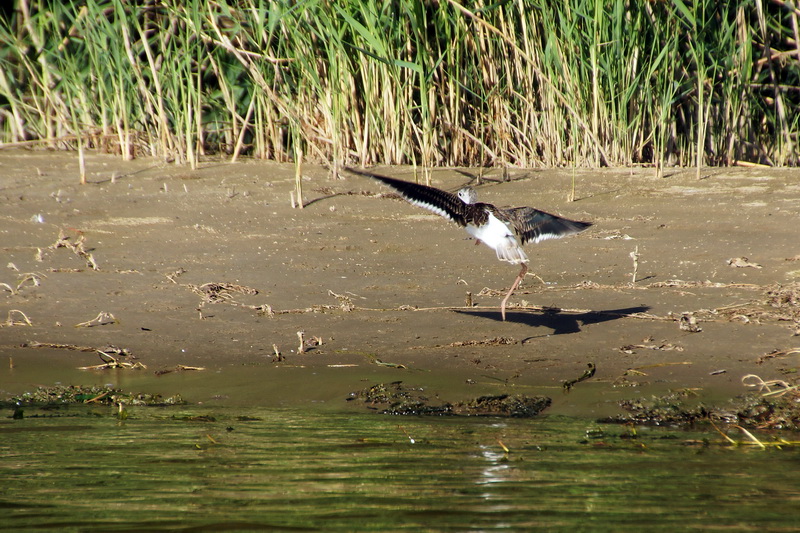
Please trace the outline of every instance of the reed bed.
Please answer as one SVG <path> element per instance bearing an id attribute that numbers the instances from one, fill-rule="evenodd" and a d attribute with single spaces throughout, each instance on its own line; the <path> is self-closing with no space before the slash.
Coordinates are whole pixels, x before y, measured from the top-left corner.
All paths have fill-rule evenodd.
<path id="1" fill-rule="evenodd" d="M 497 2 L 349 1 L 160 1 L 89 0 L 69 3 L 19 0 L 13 13 L 0 20 L 0 138 L 5 146 L 27 143 L 65 149 L 97 149 L 132 158 L 143 154 L 194 165 L 207 154 L 329 163 L 335 171 L 342 164 L 410 164 L 424 166 L 605 166 L 648 164 L 660 169 L 668 165 L 797 164 L 798 123 L 800 119 L 800 9 L 780 0 L 675 0 L 659 2 L 624 0 L 509 0 Z"/>

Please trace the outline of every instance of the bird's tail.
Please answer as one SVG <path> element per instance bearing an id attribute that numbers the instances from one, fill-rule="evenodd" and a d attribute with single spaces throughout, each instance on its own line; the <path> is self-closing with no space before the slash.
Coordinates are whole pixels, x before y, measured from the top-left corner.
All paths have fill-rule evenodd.
<path id="1" fill-rule="evenodd" d="M 496 248 L 497 258 L 502 261 L 506 261 L 512 264 L 527 263 L 529 259 L 525 252 L 512 235 L 508 235 L 503 240 Z"/>

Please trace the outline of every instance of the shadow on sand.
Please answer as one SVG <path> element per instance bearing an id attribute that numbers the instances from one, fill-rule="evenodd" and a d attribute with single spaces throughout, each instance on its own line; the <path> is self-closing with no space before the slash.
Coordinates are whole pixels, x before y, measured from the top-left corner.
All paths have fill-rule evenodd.
<path id="1" fill-rule="evenodd" d="M 545 327 L 551 329 L 551 335 L 579 333 L 582 325 L 594 324 L 624 318 L 631 315 L 648 311 L 650 306 L 638 306 L 626 308 L 576 313 L 565 312 L 558 308 L 547 308 L 542 311 L 506 311 L 506 321 L 519 323 L 534 327 Z M 499 311 L 475 310 L 453 310 L 458 313 L 484 318 L 501 321 L 501 315 Z"/>

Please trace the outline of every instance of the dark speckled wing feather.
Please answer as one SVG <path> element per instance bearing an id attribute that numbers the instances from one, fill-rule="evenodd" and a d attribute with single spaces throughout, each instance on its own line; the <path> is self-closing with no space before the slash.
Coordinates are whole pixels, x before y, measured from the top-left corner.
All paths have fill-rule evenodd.
<path id="1" fill-rule="evenodd" d="M 461 226 L 467 226 L 470 207 L 456 195 L 436 188 L 409 182 L 358 170 L 348 168 L 349 172 L 375 179 L 394 189 L 408 202 L 431 211 L 457 223 Z"/>
<path id="2" fill-rule="evenodd" d="M 563 237 L 581 232 L 592 225 L 591 223 L 570 220 L 529 207 L 518 207 L 519 208 L 496 209 L 495 216 L 510 225 L 520 240 L 522 245 L 528 242 L 536 243 L 543 240 Z"/>

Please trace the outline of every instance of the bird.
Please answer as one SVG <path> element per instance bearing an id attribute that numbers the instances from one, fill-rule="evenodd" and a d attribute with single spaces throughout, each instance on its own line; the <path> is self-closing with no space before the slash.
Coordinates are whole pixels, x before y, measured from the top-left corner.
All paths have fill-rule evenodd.
<path id="1" fill-rule="evenodd" d="M 522 246 L 528 243 L 536 243 L 548 239 L 560 238 L 582 232 L 593 224 L 589 222 L 576 221 L 557 216 L 531 207 L 519 207 L 507 208 L 477 201 L 477 192 L 471 187 L 462 187 L 456 194 L 433 187 L 405 181 L 365 171 L 349 168 L 350 172 L 377 180 L 395 190 L 409 203 L 429 210 L 465 228 L 476 240 L 476 246 L 482 243 L 495 250 L 498 260 L 521 265 L 521 270 L 501 303 L 501 318 L 506 321 L 506 303 L 527 273 L 529 259 Z"/>

